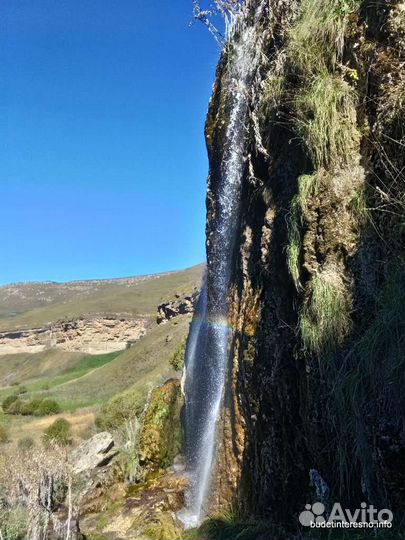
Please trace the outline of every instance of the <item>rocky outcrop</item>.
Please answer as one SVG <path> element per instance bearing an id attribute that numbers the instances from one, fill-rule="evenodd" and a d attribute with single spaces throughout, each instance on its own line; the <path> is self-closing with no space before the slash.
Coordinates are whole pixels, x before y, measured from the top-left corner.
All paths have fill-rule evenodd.
<path id="1" fill-rule="evenodd" d="M 95 531 L 103 538 L 125 539 L 156 538 L 167 540 L 176 540 L 182 537 L 182 527 L 175 514 L 184 506 L 184 493 L 187 481 L 173 471 L 161 471 L 151 476 L 145 483 L 132 486 L 127 486 L 113 482 L 103 486 L 99 481 L 95 486 L 89 498 L 82 500 L 80 508 L 80 529 L 85 536 L 91 538 Z"/>
<path id="2" fill-rule="evenodd" d="M 118 452 L 114 447 L 114 440 L 112 435 L 107 432 L 100 432 L 81 444 L 76 448 L 73 451 L 71 455 L 72 468 L 73 472 L 77 474 L 107 465 Z"/>
<path id="3" fill-rule="evenodd" d="M 76 471 L 88 471 L 90 480 L 80 498 L 80 530 L 91 537 L 95 530 L 110 538 L 163 538 L 169 540 L 180 538 L 182 534 L 182 526 L 176 514 L 184 505 L 184 494 L 187 484 L 187 479 L 182 473 L 181 456 L 178 456 L 182 443 L 180 412 L 182 405 L 182 398 L 179 379 L 170 379 L 152 391 L 144 411 L 140 431 L 136 433 L 137 444 L 131 447 L 132 457 L 127 446 L 110 467 L 101 467 L 106 464 L 106 458 L 114 451 L 112 436 L 108 433 L 100 433 L 74 450 L 73 462 Z M 136 480 L 129 481 L 123 474 L 123 466 L 129 458 L 137 463 Z"/>
<path id="4" fill-rule="evenodd" d="M 252 0 L 246 12 L 258 32 L 262 61 L 255 81 L 247 97 L 250 114 L 246 127 L 245 168 L 242 186 L 242 202 L 232 267 L 229 314 L 232 335 L 223 410 L 220 421 L 216 471 L 212 500 L 214 507 L 237 507 L 241 513 L 296 528 L 298 513 L 317 495 L 313 471 L 321 478 L 331 498 L 356 508 L 364 501 L 394 510 L 400 521 L 404 505 L 403 472 L 398 465 L 404 457 L 404 391 L 402 383 L 404 334 L 403 299 L 404 253 L 403 222 L 404 208 L 404 53 L 403 0 L 388 3 L 342 2 L 348 9 L 340 11 L 332 1 Z M 210 262 L 216 247 L 211 244 L 226 139 L 231 110 L 228 88 L 233 46 L 225 49 L 219 64 L 206 127 L 210 166 L 207 202 L 208 290 L 212 281 Z M 334 26 L 326 26 L 333 16 Z"/>
<path id="5" fill-rule="evenodd" d="M 59 321 L 47 327 L 0 333 L 0 355 L 22 353 L 36 353 L 52 348 L 68 351 L 74 351 L 92 354 L 101 354 L 123 350 L 136 341 L 146 333 L 147 325 L 146 319 L 132 318 L 97 317 L 93 318 L 83 318 L 67 321 Z"/>
<path id="6" fill-rule="evenodd" d="M 176 295 L 175 299 L 171 301 L 163 303 L 158 306 L 158 310 L 157 323 L 160 324 L 164 323 L 176 316 L 185 314 L 193 312 L 196 299 L 198 295 L 198 291 L 196 289 L 193 294 L 189 296 L 180 297 L 179 295 Z"/>

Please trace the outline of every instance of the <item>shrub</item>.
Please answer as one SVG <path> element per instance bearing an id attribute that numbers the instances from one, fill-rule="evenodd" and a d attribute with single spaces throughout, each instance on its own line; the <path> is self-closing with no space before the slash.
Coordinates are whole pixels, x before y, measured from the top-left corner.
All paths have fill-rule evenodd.
<path id="1" fill-rule="evenodd" d="M 5 426 L 1 424 L 0 425 L 0 444 L 6 443 L 8 440 L 8 432 Z"/>
<path id="2" fill-rule="evenodd" d="M 145 387 L 144 391 L 130 389 L 110 399 L 107 403 L 103 405 L 100 412 L 97 416 L 95 422 L 98 429 L 105 430 L 113 430 L 118 428 L 123 425 L 126 421 L 130 420 L 141 414 L 144 407 L 147 395 L 147 390 Z"/>
<path id="3" fill-rule="evenodd" d="M 43 442 L 47 445 L 52 443 L 56 444 L 60 446 L 66 446 L 72 444 L 71 428 L 71 424 L 67 420 L 63 418 L 59 418 L 52 423 L 44 432 L 43 438 Z"/>
<path id="4" fill-rule="evenodd" d="M 33 415 L 35 415 L 38 408 L 42 402 L 42 398 L 34 398 L 30 400 L 21 402 L 21 405 L 19 414 L 26 416 Z"/>
<path id="5" fill-rule="evenodd" d="M 34 412 L 34 415 L 39 416 L 44 416 L 56 414 L 60 412 L 61 412 L 61 408 L 58 402 L 52 399 L 44 399 L 39 403 Z"/>
<path id="6" fill-rule="evenodd" d="M 23 451 L 28 451 L 32 449 L 35 445 L 34 440 L 30 437 L 22 437 L 18 442 L 18 448 Z"/>
<path id="7" fill-rule="evenodd" d="M 61 407 L 55 400 L 51 399 L 33 398 L 29 400 L 23 400 L 16 396 L 11 396 L 5 400 L 7 408 L 5 410 L 3 401 L 3 410 L 9 414 L 28 416 L 32 415 L 37 416 L 44 416 L 56 414 L 61 412 Z"/>
<path id="8" fill-rule="evenodd" d="M 20 506 L 15 506 L 11 509 L 4 508 L 0 510 L 0 538 L 7 540 L 25 540 L 27 537 L 27 527 L 29 510 Z"/>
<path id="9" fill-rule="evenodd" d="M 24 403 L 20 398 L 16 398 L 18 399 L 13 400 L 13 402 L 8 406 L 7 411 L 4 411 L 8 414 L 18 415 L 21 414 L 21 410 L 24 404 Z"/>
<path id="10" fill-rule="evenodd" d="M 142 478 L 142 473 L 139 462 L 139 434 L 141 425 L 138 419 L 135 416 L 133 419 L 126 421 L 117 433 L 122 447 L 116 462 L 120 477 L 131 484 L 141 480 Z"/>
<path id="11" fill-rule="evenodd" d="M 25 394 L 28 392 L 27 388 L 24 386 L 18 386 L 16 390 L 16 394 L 18 395 Z"/>
<path id="12" fill-rule="evenodd" d="M 2 402 L 2 408 L 4 412 L 8 412 L 9 407 L 18 399 L 18 396 L 16 394 L 12 394 L 5 398 Z"/>

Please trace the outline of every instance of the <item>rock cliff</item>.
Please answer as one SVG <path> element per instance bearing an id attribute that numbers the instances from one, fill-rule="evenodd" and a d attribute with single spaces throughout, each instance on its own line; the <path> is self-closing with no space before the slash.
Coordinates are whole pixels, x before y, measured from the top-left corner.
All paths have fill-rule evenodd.
<path id="1" fill-rule="evenodd" d="M 401 306 L 404 299 L 404 112 L 405 96 L 404 1 L 312 0 L 253 0 L 246 3 L 243 24 L 253 24 L 262 59 L 246 99 L 249 107 L 241 201 L 229 296 L 229 316 L 232 329 L 225 395 L 219 430 L 216 479 L 211 500 L 215 509 L 231 506 L 246 516 L 267 519 L 287 527 L 297 527 L 297 516 L 307 502 L 321 498 L 322 485 L 330 500 L 357 507 L 364 501 L 392 509 L 399 517 L 404 506 L 404 397 L 403 378 L 404 314 Z M 212 270 L 216 247 L 212 242 L 227 128 L 232 112 L 229 71 L 235 54 L 231 39 L 221 57 L 206 124 L 206 136 L 210 165 L 207 202 L 208 295 L 212 286 Z M 237 43 L 238 28 L 232 38 Z"/>
<path id="2" fill-rule="evenodd" d="M 92 318 L 83 318 L 67 321 L 60 321 L 46 327 L 0 333 L 0 355 L 22 353 L 36 353 L 52 348 L 68 351 L 78 351 L 93 354 L 103 354 L 122 350 L 137 340 L 145 334 L 147 326 L 147 319 L 104 317 L 96 317 Z"/>

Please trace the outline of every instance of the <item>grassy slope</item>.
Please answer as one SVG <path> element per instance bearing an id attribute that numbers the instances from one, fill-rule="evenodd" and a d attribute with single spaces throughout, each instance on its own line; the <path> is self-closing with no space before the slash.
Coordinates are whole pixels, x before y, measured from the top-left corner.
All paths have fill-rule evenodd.
<path id="1" fill-rule="evenodd" d="M 47 284 L 24 284 L 20 286 L 19 294 L 11 302 L 7 287 L 0 287 L 0 330 L 7 330 L 39 327 L 63 318 L 72 318 L 84 315 L 111 314 L 121 314 L 155 316 L 157 305 L 162 302 L 173 298 L 176 293 L 182 295 L 191 293 L 194 287 L 199 285 L 202 276 L 203 266 L 199 265 L 183 271 L 152 277 L 144 281 L 132 283 L 125 281 L 94 282 L 94 288 L 88 286 L 81 289 L 70 289 L 68 284 L 48 284 L 62 288 L 47 296 L 50 302 L 42 306 L 38 297 L 39 288 Z"/>
<path id="2" fill-rule="evenodd" d="M 181 316 L 159 326 L 152 322 L 148 333 L 130 348 L 122 352 L 105 355 L 92 355 L 54 350 L 50 350 L 35 354 L 0 355 L 0 401 L 17 390 L 11 383 L 22 383 L 28 390 L 23 399 L 42 396 L 55 398 L 62 405 L 63 415 L 70 420 L 76 433 L 92 423 L 95 413 L 102 404 L 117 394 L 128 391 L 137 403 L 143 403 L 150 389 L 175 373 L 168 362 L 187 333 L 191 316 Z M 157 313 L 157 305 L 163 301 L 173 299 L 175 294 L 189 294 L 200 283 L 203 267 L 198 266 L 187 270 L 165 275 L 134 284 L 118 282 L 97 283 L 90 291 L 86 284 L 85 293 L 80 294 L 76 291 L 66 293 L 70 287 L 65 287 L 51 298 L 52 303 L 38 307 L 37 294 L 39 287 L 56 284 L 27 284 L 28 289 L 24 289 L 25 299 L 17 298 L 16 307 L 9 302 L 7 309 L 3 306 L 0 316 L 21 310 L 27 311 L 1 319 L 0 328 L 6 329 L 41 326 L 49 321 L 88 314 L 126 312 L 135 315 L 147 315 L 153 321 Z M 7 425 L 12 440 L 28 435 L 38 438 L 46 426 L 54 420 L 56 416 L 40 418 L 4 415 L 0 410 L 0 423 Z M 0 287 L 0 302 L 4 292 Z"/>
<path id="3" fill-rule="evenodd" d="M 34 354 L 25 353 L 5 355 L 0 355 L 0 388 L 12 384 L 18 384 L 39 377 L 52 377 L 70 368 L 72 368 L 82 360 L 86 355 L 79 352 L 66 352 L 53 349 Z"/>
<path id="4" fill-rule="evenodd" d="M 58 373 L 53 370 L 46 370 L 41 373 L 36 372 L 34 377 L 22 380 L 28 391 L 22 398 L 26 399 L 42 396 L 56 399 L 60 404 L 65 416 L 70 420 L 79 432 L 78 423 L 81 429 L 85 427 L 84 422 L 92 423 L 94 416 L 94 412 L 111 397 L 125 390 L 130 390 L 132 399 L 139 403 L 144 401 L 150 389 L 174 374 L 169 361 L 188 331 L 191 314 L 174 319 L 163 325 L 153 327 L 147 335 L 123 352 L 96 356 L 83 355 L 64 364 L 64 368 Z M 0 414 L 0 420 L 9 426 L 11 439 L 19 438 L 24 433 L 35 437 L 56 417 L 38 418 L 4 415 Z M 16 387 L 0 387 L 0 401 L 15 391 Z"/>
<path id="5" fill-rule="evenodd" d="M 120 354 L 110 362 L 77 378 L 53 387 L 46 394 L 58 400 L 65 410 L 74 410 L 78 408 L 103 403 L 109 398 L 131 386 L 137 388 L 144 397 L 151 388 L 171 375 L 173 371 L 168 362 L 177 348 L 180 341 L 187 334 L 190 317 L 183 317 L 179 320 L 174 319 L 165 325 L 155 327 L 143 338 L 130 348 Z M 34 394 L 41 395 L 46 393 L 39 391 Z M 169 335 L 169 341 L 165 341 Z"/>

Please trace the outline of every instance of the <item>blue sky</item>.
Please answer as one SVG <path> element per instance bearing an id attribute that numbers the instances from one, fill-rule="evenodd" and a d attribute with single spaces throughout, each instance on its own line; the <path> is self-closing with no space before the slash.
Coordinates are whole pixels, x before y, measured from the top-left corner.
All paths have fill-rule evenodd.
<path id="1" fill-rule="evenodd" d="M 189 25 L 192 14 L 191 0 L 12 0 L 2 0 L 0 7 L 0 128 L 1 237 L 0 284 L 17 281 L 86 279 L 141 274 L 191 266 L 204 260 L 205 197 L 207 166 L 203 127 L 219 51 L 214 39 L 201 24 Z"/>

